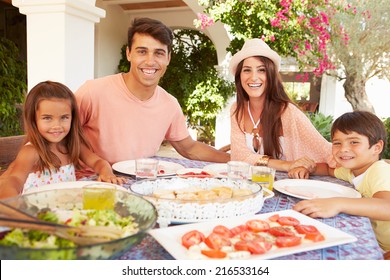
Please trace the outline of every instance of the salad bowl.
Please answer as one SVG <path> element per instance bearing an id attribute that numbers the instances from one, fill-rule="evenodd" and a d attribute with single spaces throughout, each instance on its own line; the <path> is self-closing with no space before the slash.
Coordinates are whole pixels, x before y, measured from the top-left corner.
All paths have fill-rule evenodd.
<path id="1" fill-rule="evenodd" d="M 107 188 L 114 196 L 114 201 L 112 209 L 115 214 L 107 214 L 103 211 L 98 213 L 99 210 L 89 210 L 89 212 L 95 211 L 100 215 L 99 219 L 106 219 L 106 224 L 110 226 L 116 226 L 117 220 L 113 218 L 116 215 L 121 218 L 131 221 L 133 229 L 120 237 L 113 239 L 89 245 L 78 245 L 61 242 L 53 247 L 53 238 L 48 237 L 47 241 L 30 241 L 25 238 L 13 239 L 17 244 L 10 244 L 4 241 L 6 237 L 13 230 L 9 228 L 0 228 L 0 259 L 9 259 L 13 260 L 22 259 L 39 259 L 43 260 L 56 259 L 114 259 L 118 257 L 142 240 L 148 230 L 154 227 L 157 219 L 157 212 L 153 204 L 141 197 L 120 189 Z M 58 213 L 58 217 L 65 216 L 58 220 L 64 222 L 63 219 L 76 219 L 76 215 L 81 215 L 80 213 L 88 212 L 85 208 L 85 190 L 82 188 L 67 188 L 63 189 L 48 190 L 40 192 L 31 193 L 3 200 L 3 202 L 21 210 L 22 211 L 33 216 L 37 216 L 43 212 Z M 26 236 L 35 236 L 29 232 Z M 91 224 L 91 220 L 86 222 Z"/>

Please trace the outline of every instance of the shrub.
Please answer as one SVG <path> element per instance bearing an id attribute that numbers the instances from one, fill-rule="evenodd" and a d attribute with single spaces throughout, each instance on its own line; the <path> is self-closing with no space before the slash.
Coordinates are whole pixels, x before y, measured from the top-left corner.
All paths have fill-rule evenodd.
<path id="1" fill-rule="evenodd" d="M 333 121 L 333 116 L 326 116 L 319 112 L 315 112 L 317 113 L 307 113 L 308 118 L 309 118 L 313 125 L 326 140 L 331 141 L 331 137 L 330 134 Z"/>
<path id="2" fill-rule="evenodd" d="M 0 136 L 4 136 L 19 135 L 23 133 L 20 118 L 21 111 L 19 105 L 23 103 L 25 97 L 25 93 L 27 89 L 27 71 L 26 62 L 19 59 L 19 51 L 15 44 L 11 41 L 5 38 L 0 38 L 0 115 Z"/>

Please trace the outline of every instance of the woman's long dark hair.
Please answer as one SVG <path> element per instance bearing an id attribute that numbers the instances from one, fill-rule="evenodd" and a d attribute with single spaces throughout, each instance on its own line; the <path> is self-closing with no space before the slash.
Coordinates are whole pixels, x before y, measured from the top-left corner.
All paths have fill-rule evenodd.
<path id="1" fill-rule="evenodd" d="M 289 103 L 293 103 L 288 96 L 283 86 L 279 72 L 277 72 L 274 63 L 266 57 L 256 56 L 258 58 L 264 63 L 266 70 L 266 75 L 267 81 L 265 91 L 266 96 L 264 106 L 260 118 L 260 122 L 263 133 L 263 142 L 264 154 L 277 158 L 281 158 L 283 153 L 279 137 L 283 134 L 282 127 L 281 116 Z M 249 101 L 249 96 L 242 86 L 240 76 L 243 66 L 243 60 L 238 64 L 235 76 L 235 82 L 237 94 L 237 107 L 234 113 L 238 124 L 240 124 L 244 116 L 245 105 L 245 101 Z M 240 127 L 243 132 L 245 127 Z"/>
<path id="2" fill-rule="evenodd" d="M 83 144 L 90 148 L 89 143 L 82 132 L 76 100 L 74 95 L 70 89 L 61 83 L 50 81 L 46 81 L 38 84 L 28 93 L 24 106 L 24 124 L 26 136 L 26 142 L 30 142 L 38 152 L 39 156 L 39 160 L 37 164 L 37 170 L 42 171 L 45 169 L 55 168 L 57 171 L 61 166 L 61 161 L 55 154 L 48 149 L 50 143 L 39 133 L 36 121 L 36 114 L 40 102 L 44 100 L 63 100 L 70 101 L 72 117 L 70 130 L 67 136 L 62 140 L 67 151 L 60 151 L 69 155 L 70 163 L 74 164 L 76 167 L 80 167 L 80 157 L 81 145 Z"/>

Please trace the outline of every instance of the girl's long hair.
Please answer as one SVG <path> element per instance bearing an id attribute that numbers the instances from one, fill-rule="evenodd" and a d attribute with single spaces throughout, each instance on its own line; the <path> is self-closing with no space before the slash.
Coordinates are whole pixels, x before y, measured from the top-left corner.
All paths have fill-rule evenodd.
<path id="1" fill-rule="evenodd" d="M 277 158 L 281 158 L 283 154 L 282 148 L 279 137 L 283 134 L 281 116 L 287 107 L 289 103 L 293 103 L 284 89 L 280 75 L 276 70 L 274 63 L 266 57 L 260 56 L 255 56 L 258 58 L 264 63 L 266 70 L 266 77 L 267 81 L 264 94 L 266 95 L 264 106 L 260 118 L 260 123 L 262 127 L 263 135 L 263 142 L 264 154 Z M 245 101 L 249 101 L 249 96 L 242 86 L 240 76 L 243 66 L 244 59 L 238 64 L 235 76 L 235 82 L 237 94 L 237 107 L 234 113 L 236 119 L 239 125 L 244 117 Z M 240 127 L 243 132 L 245 127 Z"/>
<path id="2" fill-rule="evenodd" d="M 66 137 L 62 141 L 67 151 L 60 151 L 69 155 L 70 163 L 74 164 L 76 168 L 80 167 L 80 157 L 81 145 L 83 144 L 90 148 L 90 145 L 83 133 L 80 123 L 78 109 L 75 97 L 71 90 L 61 83 L 50 81 L 45 81 L 34 86 L 28 94 L 25 101 L 23 114 L 24 118 L 24 123 L 26 138 L 26 142 L 30 142 L 37 151 L 39 155 L 39 160 L 37 163 L 37 170 L 42 171 L 45 169 L 53 169 L 58 170 L 61 166 L 61 160 L 48 148 L 50 143 L 39 133 L 36 121 L 36 114 L 40 102 L 44 100 L 59 100 L 70 101 L 72 117 L 70 130 Z"/>

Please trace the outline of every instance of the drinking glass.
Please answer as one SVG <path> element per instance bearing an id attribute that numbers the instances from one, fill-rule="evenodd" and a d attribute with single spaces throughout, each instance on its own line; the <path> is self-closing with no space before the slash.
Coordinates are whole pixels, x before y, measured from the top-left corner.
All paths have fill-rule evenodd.
<path id="1" fill-rule="evenodd" d="M 251 169 L 251 177 L 253 182 L 257 182 L 258 183 L 262 186 L 267 188 L 272 191 L 273 190 L 273 186 L 276 170 L 272 168 L 264 166 L 252 166 Z"/>
<path id="2" fill-rule="evenodd" d="M 250 166 L 248 163 L 239 161 L 229 161 L 227 164 L 227 177 L 232 180 L 235 181 L 244 180 L 244 181 L 248 180 Z"/>
<path id="3" fill-rule="evenodd" d="M 136 159 L 135 163 L 136 177 L 137 180 L 142 179 L 155 179 L 157 178 L 158 170 L 158 162 L 160 162 L 156 159 L 150 158 L 139 158 L 141 159 Z"/>
<path id="4" fill-rule="evenodd" d="M 115 203 L 115 195 L 116 189 L 115 185 L 109 185 L 102 183 L 95 183 L 86 185 L 82 187 L 83 191 L 83 209 L 88 210 L 101 210 L 114 209 Z"/>

